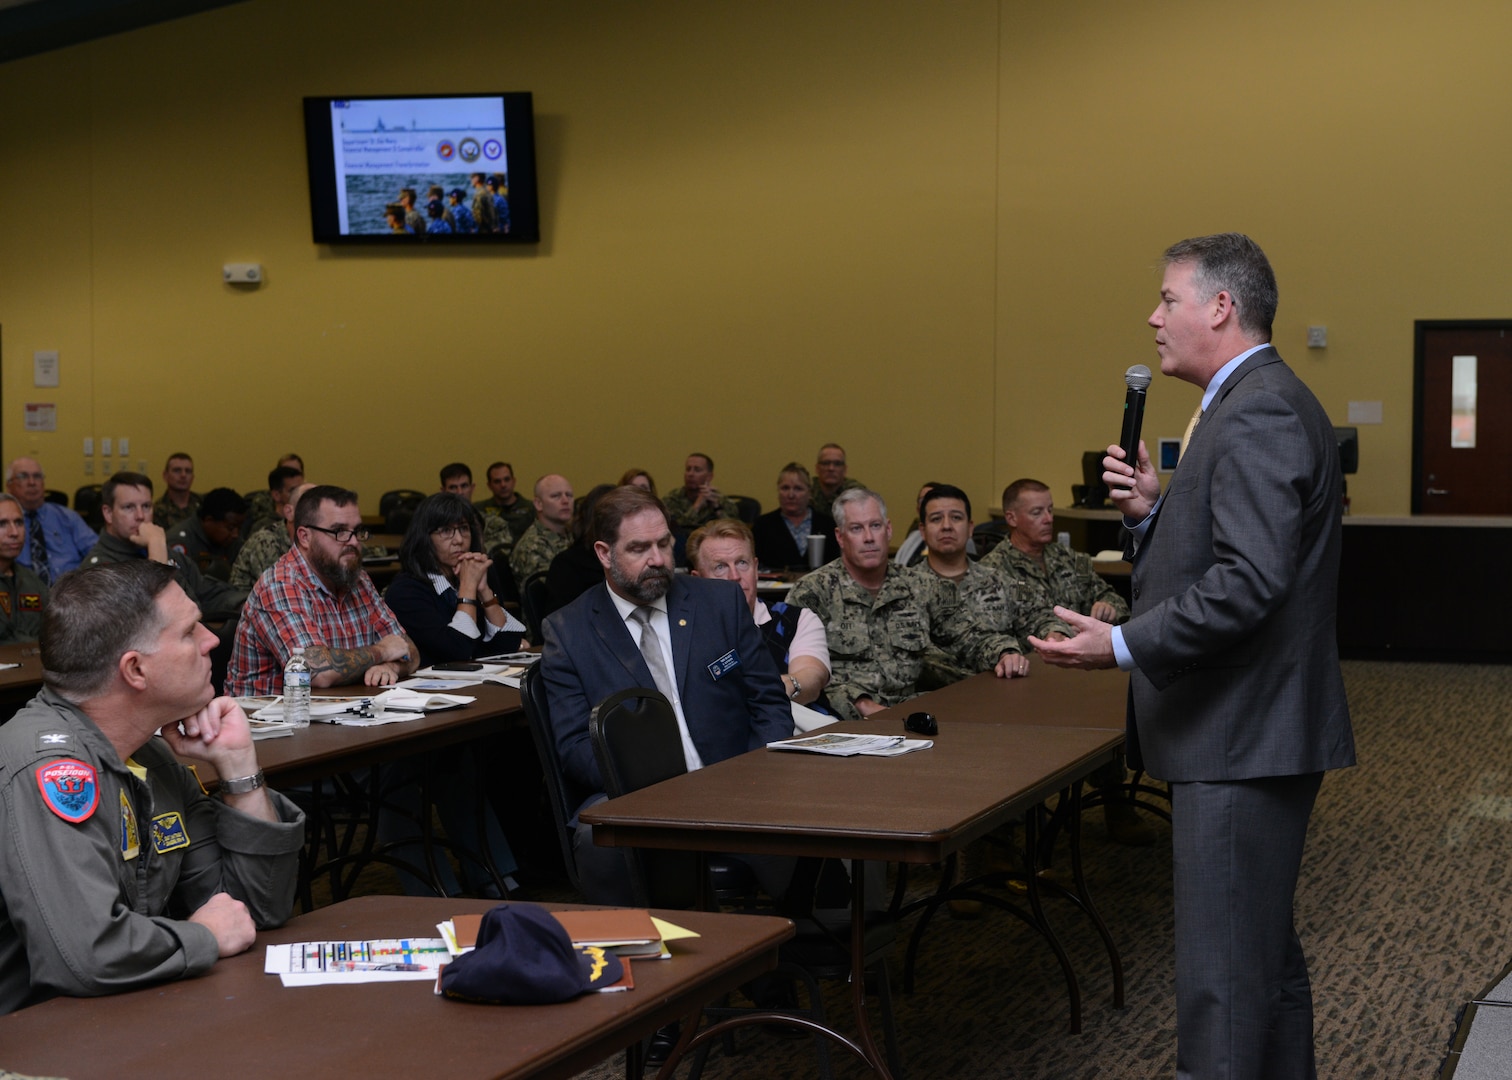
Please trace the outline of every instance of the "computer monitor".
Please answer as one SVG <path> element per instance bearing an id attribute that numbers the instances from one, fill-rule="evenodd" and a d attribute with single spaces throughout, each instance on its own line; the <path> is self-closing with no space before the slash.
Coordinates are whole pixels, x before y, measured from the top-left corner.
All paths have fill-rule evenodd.
<path id="1" fill-rule="evenodd" d="M 1088 508 L 1106 508 L 1110 491 L 1103 480 L 1103 460 L 1106 455 L 1105 449 L 1084 452 L 1082 462 L 1084 488 L 1079 505 Z"/>
<path id="2" fill-rule="evenodd" d="M 1335 426 L 1334 430 L 1342 472 L 1346 475 L 1356 474 L 1358 470 L 1358 455 L 1359 449 L 1357 428 L 1352 426 L 1344 427 Z"/>

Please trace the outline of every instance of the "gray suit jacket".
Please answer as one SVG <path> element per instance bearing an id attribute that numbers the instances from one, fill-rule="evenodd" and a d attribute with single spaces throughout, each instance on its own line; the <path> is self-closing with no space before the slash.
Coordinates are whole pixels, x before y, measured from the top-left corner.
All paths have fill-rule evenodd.
<path id="1" fill-rule="evenodd" d="M 704 764 L 712 764 L 793 734 L 792 714 L 778 672 L 738 584 L 700 578 L 676 574 L 667 597 L 676 682 L 690 734 Z M 574 806 L 604 789 L 587 726 L 592 709 L 610 694 L 631 687 L 656 686 L 638 646 L 602 583 L 545 619 L 541 672 L 547 691 L 551 724 Z M 715 664 L 727 655 L 737 662 L 732 666 Z"/>
<path id="2" fill-rule="evenodd" d="M 1133 616 L 1123 629 L 1124 641 L 1139 668 L 1131 674 L 1128 740 L 1130 762 L 1163 780 L 1218 781 L 1314 773 L 1355 763 L 1352 733 L 1337 653 L 1336 601 L 1341 532 L 1341 473 L 1332 426 L 1320 403 L 1270 347 L 1251 356 L 1228 377 L 1199 423 L 1133 560 Z"/>

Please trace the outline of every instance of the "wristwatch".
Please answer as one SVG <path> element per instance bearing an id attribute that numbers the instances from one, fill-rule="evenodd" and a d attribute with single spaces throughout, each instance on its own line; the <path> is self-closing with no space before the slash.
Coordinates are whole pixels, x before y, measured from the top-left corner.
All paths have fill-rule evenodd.
<path id="1" fill-rule="evenodd" d="M 236 795 L 249 793 L 265 786 L 264 772 L 260 769 L 255 774 L 245 777 L 219 780 L 219 789 L 222 793 Z"/>
<path id="2" fill-rule="evenodd" d="M 801 684 L 797 678 L 790 673 L 787 674 L 792 684 L 792 690 L 789 696 L 791 700 L 796 700 L 802 691 Z"/>

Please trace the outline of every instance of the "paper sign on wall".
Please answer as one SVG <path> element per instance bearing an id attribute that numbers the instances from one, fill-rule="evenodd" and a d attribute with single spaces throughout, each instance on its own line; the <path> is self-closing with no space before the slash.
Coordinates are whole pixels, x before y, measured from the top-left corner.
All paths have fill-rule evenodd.
<path id="1" fill-rule="evenodd" d="M 59 387 L 59 352 L 55 350 L 40 350 L 34 352 L 34 387 Z"/>
<path id="2" fill-rule="evenodd" d="M 25 430 L 30 431 L 51 432 L 56 431 L 56 405 L 52 403 L 26 403 L 24 407 L 25 419 Z"/>

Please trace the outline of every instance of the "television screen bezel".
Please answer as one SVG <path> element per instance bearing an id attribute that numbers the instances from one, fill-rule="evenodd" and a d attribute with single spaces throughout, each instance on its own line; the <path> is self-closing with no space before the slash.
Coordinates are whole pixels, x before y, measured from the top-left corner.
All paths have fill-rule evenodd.
<path id="1" fill-rule="evenodd" d="M 540 242 L 539 210 L 534 137 L 533 94 L 528 91 L 501 92 L 405 93 L 305 96 L 303 100 L 313 242 L 320 244 L 395 246 L 399 247 L 444 246 L 464 248 L 493 244 L 516 245 Z M 495 98 L 503 100 L 511 227 L 510 233 L 437 234 L 345 234 L 340 232 L 331 123 L 331 102 L 339 101 L 432 99 L 438 98 Z"/>

